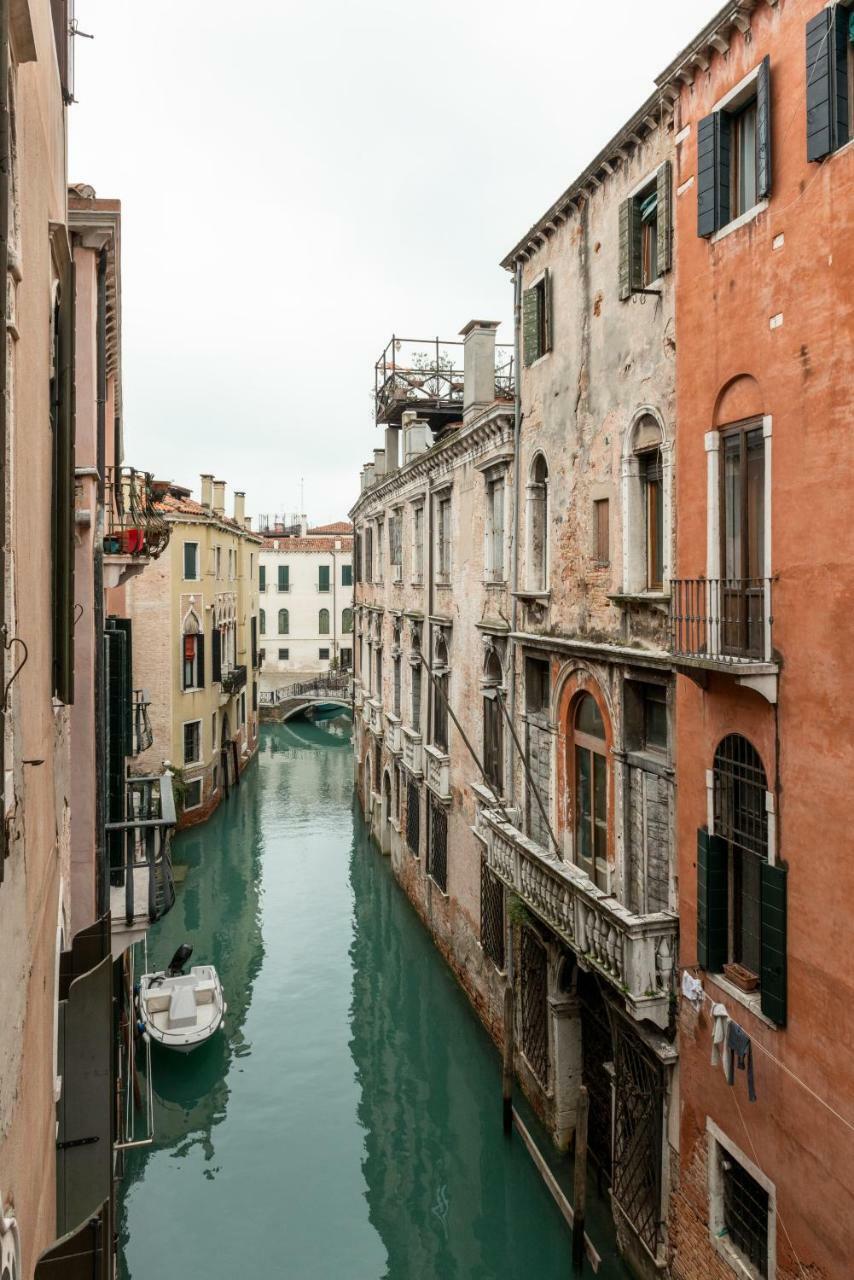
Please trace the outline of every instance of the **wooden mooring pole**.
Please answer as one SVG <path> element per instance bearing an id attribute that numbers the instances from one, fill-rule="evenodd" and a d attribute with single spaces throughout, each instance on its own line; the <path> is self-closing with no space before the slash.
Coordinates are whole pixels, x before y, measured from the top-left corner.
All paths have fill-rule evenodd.
<path id="1" fill-rule="evenodd" d="M 576 1120 L 574 1162 L 574 1181 L 572 1257 L 574 1274 L 581 1275 L 585 1251 L 585 1239 L 586 1183 L 587 1168 L 589 1096 L 586 1086 L 582 1085 L 579 1091 Z"/>
<path id="2" fill-rule="evenodd" d="M 504 991 L 504 1037 L 502 1075 L 503 1123 L 504 1134 L 509 1137 L 512 1133 L 512 1097 L 514 1042 L 514 1002 L 512 986 L 508 984 Z"/>

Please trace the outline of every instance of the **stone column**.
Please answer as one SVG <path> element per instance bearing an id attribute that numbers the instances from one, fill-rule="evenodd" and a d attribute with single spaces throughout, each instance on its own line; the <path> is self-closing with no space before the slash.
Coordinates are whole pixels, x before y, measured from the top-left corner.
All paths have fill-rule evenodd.
<path id="1" fill-rule="evenodd" d="M 552 1025 L 554 1097 L 553 1137 L 559 1149 L 566 1150 L 574 1133 L 578 1095 L 582 1080 L 582 1037 L 579 1000 L 577 996 L 567 993 L 550 996 L 548 1001 Z"/>

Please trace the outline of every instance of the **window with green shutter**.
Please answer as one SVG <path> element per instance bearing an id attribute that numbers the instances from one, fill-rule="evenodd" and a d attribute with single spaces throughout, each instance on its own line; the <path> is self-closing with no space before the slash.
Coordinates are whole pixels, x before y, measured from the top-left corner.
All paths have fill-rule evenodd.
<path id="1" fill-rule="evenodd" d="M 720 837 L 709 833 L 706 827 L 698 829 L 697 846 L 697 960 L 699 965 L 710 972 L 721 972 L 728 956 L 728 852 L 726 842 Z"/>
<path id="2" fill-rule="evenodd" d="M 761 1007 L 763 1014 L 779 1025 L 785 1025 L 787 1016 L 787 869 L 779 865 L 764 864 L 761 869 Z"/>
<path id="3" fill-rule="evenodd" d="M 343 564 L 341 567 L 341 585 L 347 587 L 352 585 L 352 564 Z"/>
<path id="4" fill-rule="evenodd" d="M 526 366 L 531 364 L 552 349 L 552 316 L 550 272 L 546 269 L 538 280 L 528 289 L 524 291 L 522 302 L 522 330 L 524 359 Z"/>
<path id="5" fill-rule="evenodd" d="M 329 592 L 330 588 L 330 566 L 321 564 L 318 568 L 318 588 L 320 592 Z"/>
<path id="6" fill-rule="evenodd" d="M 772 154 L 770 58 L 766 56 L 760 64 L 754 77 L 737 97 L 698 122 L 698 145 L 697 181 L 698 203 L 698 235 L 707 238 L 770 196 L 772 183 Z"/>
<path id="7" fill-rule="evenodd" d="M 263 593 L 266 589 L 266 566 L 262 564 L 259 567 L 259 591 Z"/>
<path id="8" fill-rule="evenodd" d="M 672 166 L 670 161 L 664 161 L 648 184 L 632 196 L 622 202 L 619 212 L 619 295 L 622 300 L 647 289 L 672 267 Z"/>
<path id="9" fill-rule="evenodd" d="M 277 583 L 279 592 L 289 592 L 289 565 L 278 565 L 278 579 Z"/>

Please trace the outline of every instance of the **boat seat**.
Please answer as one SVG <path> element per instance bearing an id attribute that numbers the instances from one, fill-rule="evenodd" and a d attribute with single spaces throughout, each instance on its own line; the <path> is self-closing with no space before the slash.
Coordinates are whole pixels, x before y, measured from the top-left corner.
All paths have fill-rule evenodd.
<path id="1" fill-rule="evenodd" d="M 191 985 L 173 988 L 169 1004 L 168 1023 L 169 1029 L 185 1028 L 196 1024 L 196 1005 L 194 991 Z"/>
<path id="2" fill-rule="evenodd" d="M 158 993 L 155 988 L 153 992 L 149 989 L 149 993 L 146 999 L 146 1007 L 149 1013 L 153 1014 L 163 1012 L 169 1008 L 170 996 L 170 992 L 162 992 Z"/>
<path id="3" fill-rule="evenodd" d="M 200 980 L 195 987 L 196 1003 L 200 1005 L 214 1002 L 214 995 L 216 988 L 216 983 L 212 980 Z"/>

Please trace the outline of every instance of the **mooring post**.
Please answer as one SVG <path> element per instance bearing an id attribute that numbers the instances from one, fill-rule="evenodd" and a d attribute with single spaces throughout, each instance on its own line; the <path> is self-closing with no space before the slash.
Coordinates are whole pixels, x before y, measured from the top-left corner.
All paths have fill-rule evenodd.
<path id="1" fill-rule="evenodd" d="M 582 1085 L 579 1090 L 576 1119 L 574 1163 L 574 1183 L 572 1257 L 574 1274 L 578 1275 L 582 1272 L 585 1249 L 585 1219 L 586 1197 L 587 1153 L 589 1098 L 587 1087 Z"/>
<path id="2" fill-rule="evenodd" d="M 512 987 L 509 983 L 505 986 L 504 995 L 504 1033 L 502 1081 L 503 1115 L 503 1127 L 505 1135 L 509 1137 L 512 1132 L 512 1096 L 514 1041 L 513 1030 L 514 1000 Z"/>

